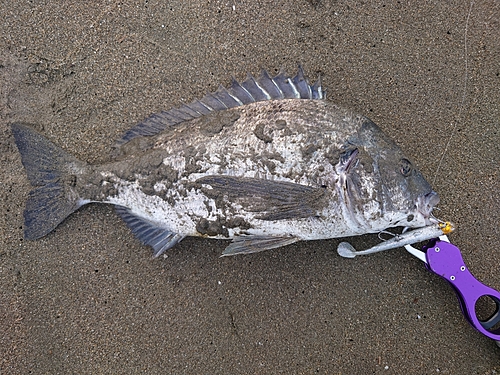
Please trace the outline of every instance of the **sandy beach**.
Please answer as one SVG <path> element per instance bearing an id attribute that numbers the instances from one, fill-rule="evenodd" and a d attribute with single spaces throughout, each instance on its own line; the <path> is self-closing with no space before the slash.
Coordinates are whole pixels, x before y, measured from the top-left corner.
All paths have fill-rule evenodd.
<path id="1" fill-rule="evenodd" d="M 107 163 L 114 140 L 149 115 L 196 99 L 236 78 L 242 81 L 248 72 L 258 75 L 262 67 L 274 75 L 282 68 L 292 75 L 301 63 L 311 83 L 320 75 L 329 100 L 371 118 L 411 156 L 442 199 L 436 216 L 456 223 L 458 230 L 449 237 L 461 250 L 466 264 L 477 279 L 500 291 L 500 176 L 500 3 L 496 1 L 354 1 L 300 0 L 289 1 L 205 0 L 79 2 L 75 1 L 27 2 L 16 0 L 0 3 L 0 334 L 0 374 L 482 374 L 500 373 L 500 350 L 493 341 L 476 332 L 463 317 L 453 289 L 403 249 L 348 260 L 336 255 L 337 240 L 303 242 L 257 254 L 223 258 L 219 257 L 228 242 L 187 238 L 161 258 L 152 260 L 150 247 L 141 245 L 110 206 L 93 204 L 81 208 L 49 235 L 37 241 L 23 240 L 23 210 L 30 188 L 9 124 L 13 122 L 26 122 L 77 158 L 92 163 Z M 375 234 L 348 239 L 357 248 L 367 248 L 379 242 Z"/>

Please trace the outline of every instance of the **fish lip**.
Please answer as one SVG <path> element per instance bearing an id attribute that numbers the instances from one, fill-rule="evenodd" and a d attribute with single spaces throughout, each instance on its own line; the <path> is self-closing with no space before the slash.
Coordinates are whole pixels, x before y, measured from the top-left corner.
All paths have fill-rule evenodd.
<path id="1" fill-rule="evenodd" d="M 440 200 L 439 196 L 434 190 L 429 193 L 421 196 L 417 200 L 417 209 L 419 213 L 423 216 L 426 225 L 436 224 L 440 221 L 432 215 L 432 210 L 436 207 Z"/>

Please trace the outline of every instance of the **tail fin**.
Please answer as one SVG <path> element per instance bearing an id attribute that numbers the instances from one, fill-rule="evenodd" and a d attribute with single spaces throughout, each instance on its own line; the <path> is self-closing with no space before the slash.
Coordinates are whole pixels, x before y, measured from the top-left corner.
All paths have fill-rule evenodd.
<path id="1" fill-rule="evenodd" d="M 89 202 L 80 198 L 76 190 L 76 176 L 82 174 L 87 168 L 87 164 L 78 160 L 57 146 L 29 127 L 19 124 L 12 124 L 11 127 L 29 180 L 34 189 L 30 192 L 24 213 L 25 225 L 24 234 L 26 239 L 32 240 L 42 237 L 50 232 L 68 216 L 84 204 Z"/>

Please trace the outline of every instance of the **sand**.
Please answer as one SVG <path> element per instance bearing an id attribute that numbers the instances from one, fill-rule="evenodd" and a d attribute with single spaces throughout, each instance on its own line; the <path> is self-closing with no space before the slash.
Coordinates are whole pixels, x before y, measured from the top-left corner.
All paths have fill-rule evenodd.
<path id="1" fill-rule="evenodd" d="M 478 280 L 500 290 L 499 212 L 500 42 L 500 3 L 496 1 L 433 1 L 355 2 L 316 0 L 278 1 L 198 1 L 84 2 L 76 1 L 30 2 L 15 0 L 0 3 L 0 374 L 422 374 L 494 374 L 500 372 L 500 348 L 465 322 L 452 288 L 402 249 L 352 260 L 340 258 L 335 251 L 338 240 L 299 243 L 280 249 L 247 256 L 218 258 L 227 242 L 188 238 L 160 259 L 152 260 L 150 249 L 138 242 L 109 205 L 89 205 L 79 210 L 43 240 L 23 241 L 23 209 L 30 187 L 8 124 L 15 121 L 28 122 L 54 142 L 81 159 L 93 163 L 108 162 L 110 146 L 123 132 L 150 114 L 200 97 L 221 83 L 228 85 L 232 74 L 239 79 L 266 67 L 272 74 L 283 68 L 292 73 L 300 62 L 311 80 L 321 73 L 328 99 L 370 117 L 410 155 L 441 197 L 439 217 L 457 223 L 458 231 L 449 237 L 461 249 L 466 263 Z M 357 248 L 365 248 L 379 242 L 374 234 L 350 240 Z"/>

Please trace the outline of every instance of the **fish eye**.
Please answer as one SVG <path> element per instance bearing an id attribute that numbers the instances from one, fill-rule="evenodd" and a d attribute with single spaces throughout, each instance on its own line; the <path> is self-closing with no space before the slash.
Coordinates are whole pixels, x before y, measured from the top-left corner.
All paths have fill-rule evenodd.
<path id="1" fill-rule="evenodd" d="M 411 162 L 407 159 L 403 158 L 400 162 L 400 171 L 403 176 L 406 177 L 410 176 L 412 172 L 412 166 Z"/>
<path id="2" fill-rule="evenodd" d="M 414 219 L 414 215 L 413 214 L 410 214 L 409 216 L 408 214 L 407 221 L 410 222 Z"/>

